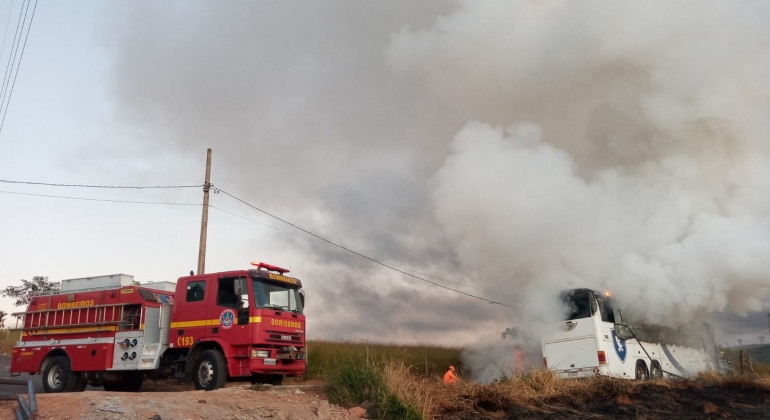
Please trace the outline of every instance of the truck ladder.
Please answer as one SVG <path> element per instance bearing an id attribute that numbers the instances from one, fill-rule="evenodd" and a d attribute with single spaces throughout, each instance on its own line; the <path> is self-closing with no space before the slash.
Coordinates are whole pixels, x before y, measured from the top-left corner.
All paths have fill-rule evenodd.
<path id="1" fill-rule="evenodd" d="M 21 331 L 31 335 L 42 335 L 64 333 L 66 331 L 56 331 L 71 328 L 87 328 L 79 332 L 94 332 L 105 331 L 101 327 L 126 324 L 125 315 L 125 307 L 131 303 L 120 303 L 118 304 L 108 304 L 73 308 L 49 309 L 21 312 L 12 314 L 17 320 L 17 326 L 10 331 Z M 22 327 L 18 326 L 20 318 Z"/>

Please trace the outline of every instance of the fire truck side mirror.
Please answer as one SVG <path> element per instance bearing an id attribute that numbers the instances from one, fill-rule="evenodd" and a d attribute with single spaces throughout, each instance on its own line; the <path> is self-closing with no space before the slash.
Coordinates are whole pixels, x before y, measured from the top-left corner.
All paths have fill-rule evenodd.
<path id="1" fill-rule="evenodd" d="M 243 287 L 242 280 L 242 278 L 235 279 L 233 286 L 234 286 L 234 291 L 237 296 L 239 296 L 243 295 Z"/>
<path id="2" fill-rule="evenodd" d="M 300 301 L 303 309 L 305 306 L 305 294 L 304 290 L 299 290 L 299 293 Z"/>

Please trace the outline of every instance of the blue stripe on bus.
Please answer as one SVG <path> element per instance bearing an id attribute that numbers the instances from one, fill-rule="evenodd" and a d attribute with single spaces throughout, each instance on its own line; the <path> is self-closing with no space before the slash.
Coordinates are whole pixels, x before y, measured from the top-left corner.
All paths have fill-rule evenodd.
<path id="1" fill-rule="evenodd" d="M 681 373 L 686 375 L 688 373 L 684 367 L 675 359 L 670 351 L 666 345 L 661 345 L 663 351 L 666 356 L 674 367 Z"/>

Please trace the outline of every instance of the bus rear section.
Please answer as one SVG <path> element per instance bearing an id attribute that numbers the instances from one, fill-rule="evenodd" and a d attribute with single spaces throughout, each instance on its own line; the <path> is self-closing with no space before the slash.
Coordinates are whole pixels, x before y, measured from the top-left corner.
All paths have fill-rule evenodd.
<path id="1" fill-rule="evenodd" d="M 601 342 L 597 339 L 600 325 L 593 315 L 597 312 L 591 307 L 597 305 L 592 298 L 592 291 L 585 289 L 578 289 L 562 293 L 561 297 L 567 313 L 565 320 L 547 325 L 542 329 L 542 348 L 545 367 L 555 372 L 559 377 L 570 378 L 593 376 L 600 373 L 606 363 L 606 355 Z"/>

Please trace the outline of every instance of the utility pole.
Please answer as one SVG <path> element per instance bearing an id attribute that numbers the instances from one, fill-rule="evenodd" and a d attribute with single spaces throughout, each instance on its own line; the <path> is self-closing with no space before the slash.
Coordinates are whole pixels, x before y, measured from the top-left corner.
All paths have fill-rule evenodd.
<path id="1" fill-rule="evenodd" d="M 197 275 L 201 275 L 205 273 L 206 242 L 207 240 L 207 228 L 209 204 L 211 158 L 212 150 L 210 147 L 207 151 L 206 169 L 205 176 L 205 181 L 203 190 L 204 192 L 200 236 L 198 262 Z"/>

